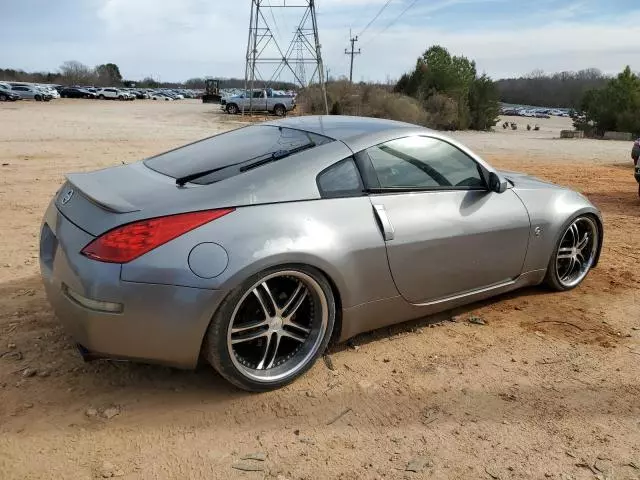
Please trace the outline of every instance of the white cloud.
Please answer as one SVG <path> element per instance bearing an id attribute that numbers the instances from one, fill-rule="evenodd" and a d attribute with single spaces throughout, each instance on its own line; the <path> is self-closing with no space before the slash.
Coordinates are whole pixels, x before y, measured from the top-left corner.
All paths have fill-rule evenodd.
<path id="1" fill-rule="evenodd" d="M 415 27 L 415 20 L 460 4 L 499 2 L 507 0 L 442 0 L 431 3 L 419 1 L 401 20 L 369 43 L 370 39 L 408 4 L 408 0 L 394 0 L 359 43 L 363 53 L 355 59 L 355 79 L 384 80 L 388 75 L 394 78 L 413 67 L 417 57 L 430 45 L 441 44 L 452 52 L 476 60 L 478 67 L 494 77 L 522 74 L 538 68 L 548 72 L 595 67 L 607 72 L 617 72 L 627 64 L 640 65 L 640 45 L 635 39 L 640 38 L 640 11 L 622 13 L 614 19 L 601 20 L 598 16 L 582 15 L 587 6 L 583 0 L 558 7 L 549 1 L 547 12 L 537 9 L 535 26 L 523 28 L 524 17 L 502 22 L 501 27 L 480 28 L 470 20 L 465 29 L 450 29 L 431 21 L 424 27 Z M 113 61 L 119 64 L 125 75 L 132 78 L 153 75 L 164 80 L 177 80 L 195 76 L 243 76 L 250 3 L 206 0 L 184 0 L 160 3 L 155 0 L 100 0 L 98 16 L 102 33 L 88 43 L 66 44 L 64 58 L 56 59 L 54 66 L 71 57 L 90 64 Z M 321 0 L 318 17 L 324 61 L 334 75 L 348 75 L 348 57 L 343 53 L 348 44 L 349 28 L 360 29 L 373 17 L 385 0 Z M 275 11 L 281 47 L 285 50 L 295 28 L 295 12 Z M 356 16 L 342 14 L 347 7 L 356 12 Z M 266 19 L 272 24 L 272 17 L 265 11 Z M 283 0 L 270 0 L 273 4 Z"/>

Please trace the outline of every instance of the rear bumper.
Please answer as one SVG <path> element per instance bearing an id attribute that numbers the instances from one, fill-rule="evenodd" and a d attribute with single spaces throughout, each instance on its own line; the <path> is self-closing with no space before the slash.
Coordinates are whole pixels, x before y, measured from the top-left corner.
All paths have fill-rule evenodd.
<path id="1" fill-rule="evenodd" d="M 40 256 L 41 275 L 49 302 L 69 335 L 95 357 L 108 357 L 166 364 L 183 368 L 193 368 L 197 363 L 203 338 L 212 315 L 225 294 L 221 291 L 196 288 L 121 281 L 119 265 L 93 261 L 79 254 L 80 250 L 92 237 L 78 228 L 61 215 L 53 203 L 48 209 L 42 229 Z M 121 305 L 120 313 L 112 313 L 88 307 L 78 302 L 78 295 L 84 298 Z M 77 293 L 75 300 L 69 291 Z"/>

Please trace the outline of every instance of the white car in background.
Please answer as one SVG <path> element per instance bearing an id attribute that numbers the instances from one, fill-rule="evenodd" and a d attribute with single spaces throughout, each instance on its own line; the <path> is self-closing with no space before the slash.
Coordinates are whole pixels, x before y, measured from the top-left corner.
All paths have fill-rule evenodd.
<path id="1" fill-rule="evenodd" d="M 150 94 L 150 99 L 154 100 L 158 100 L 173 101 L 173 98 L 170 97 L 160 92 L 155 92 Z"/>
<path id="2" fill-rule="evenodd" d="M 54 88 L 50 86 L 46 85 L 40 85 L 40 88 L 47 93 L 51 95 L 53 99 L 59 99 L 60 95 L 58 91 Z"/>
<path id="3" fill-rule="evenodd" d="M 126 100 L 128 99 L 124 92 L 114 88 L 106 87 L 108 88 L 101 88 L 97 90 L 96 94 L 97 98 L 101 99 L 101 100 L 105 99 L 109 99 Z"/>

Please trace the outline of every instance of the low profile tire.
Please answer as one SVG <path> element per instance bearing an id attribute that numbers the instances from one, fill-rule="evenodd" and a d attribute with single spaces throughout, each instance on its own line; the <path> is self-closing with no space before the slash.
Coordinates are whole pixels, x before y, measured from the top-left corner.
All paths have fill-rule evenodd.
<path id="1" fill-rule="evenodd" d="M 239 109 L 237 105 L 233 104 L 230 104 L 226 106 L 227 113 L 234 115 L 238 113 L 239 111 Z"/>
<path id="2" fill-rule="evenodd" d="M 545 282 L 551 289 L 558 291 L 566 291 L 574 288 L 582 282 L 589 272 L 598 254 L 600 235 L 597 221 L 592 215 L 583 215 L 575 218 L 565 227 L 555 248 L 548 265 Z"/>
<path id="3" fill-rule="evenodd" d="M 204 354 L 209 363 L 227 380 L 241 389 L 258 392 L 280 388 L 304 374 L 324 351 L 330 339 L 335 320 L 335 302 L 331 288 L 325 277 L 314 268 L 303 266 L 290 266 L 270 269 L 253 276 L 231 291 L 221 304 L 211 322 L 205 337 Z"/>
<path id="4" fill-rule="evenodd" d="M 274 108 L 274 114 L 279 117 L 284 117 L 286 114 L 286 108 L 282 105 L 276 105 Z"/>

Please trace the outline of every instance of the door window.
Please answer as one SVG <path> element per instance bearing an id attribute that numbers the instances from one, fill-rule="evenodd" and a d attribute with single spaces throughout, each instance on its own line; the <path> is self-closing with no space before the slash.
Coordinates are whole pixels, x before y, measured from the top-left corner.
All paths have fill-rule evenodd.
<path id="1" fill-rule="evenodd" d="M 420 136 L 413 136 L 394 140 L 372 147 L 367 150 L 381 188 L 396 189 L 478 189 L 485 188 L 485 183 L 478 165 L 475 161 L 463 152 L 447 142 L 435 138 Z"/>

